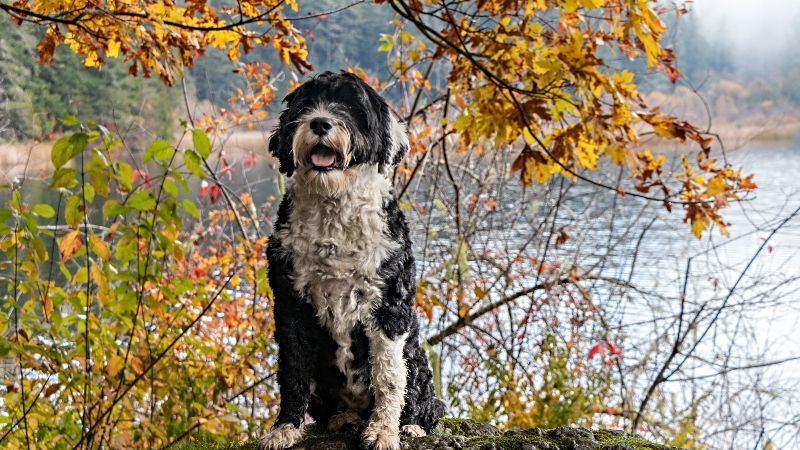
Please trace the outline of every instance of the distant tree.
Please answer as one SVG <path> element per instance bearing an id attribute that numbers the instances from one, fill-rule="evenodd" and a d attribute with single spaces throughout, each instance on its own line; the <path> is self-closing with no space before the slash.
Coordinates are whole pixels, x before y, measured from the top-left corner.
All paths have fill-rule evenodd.
<path id="1" fill-rule="evenodd" d="M 133 79 L 126 72 L 126 68 L 118 61 L 112 61 L 101 71 L 84 69 L 78 56 L 65 47 L 57 50 L 52 65 L 37 65 L 36 44 L 41 36 L 40 29 L 32 27 L 18 27 L 8 21 L 0 21 L 0 87 L 7 99 L 5 115 L 8 120 L 8 129 L 14 131 L 16 138 L 46 137 L 52 131 L 63 131 L 63 126 L 57 119 L 69 114 L 84 118 L 93 118 L 123 128 L 141 120 L 153 126 L 153 131 L 161 135 L 168 135 L 178 123 L 174 107 L 180 100 L 179 93 L 154 80 Z"/>

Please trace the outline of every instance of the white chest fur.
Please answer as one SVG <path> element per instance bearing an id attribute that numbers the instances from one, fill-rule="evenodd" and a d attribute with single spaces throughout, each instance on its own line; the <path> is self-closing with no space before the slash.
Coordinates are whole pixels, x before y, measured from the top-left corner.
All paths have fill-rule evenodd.
<path id="1" fill-rule="evenodd" d="M 358 322 L 370 325 L 372 305 L 380 299 L 382 283 L 378 271 L 380 264 L 400 245 L 389 238 L 382 200 L 390 193 L 391 183 L 373 167 L 366 167 L 359 172 L 357 180 L 347 189 L 334 196 L 324 195 L 312 189 L 305 189 L 300 179 L 291 181 L 287 194 L 292 197 L 292 207 L 287 228 L 278 233 L 284 247 L 292 256 L 294 286 L 314 307 L 319 323 L 328 330 L 338 347 L 335 357 L 336 366 L 348 377 L 348 385 L 352 385 L 352 371 L 351 332 Z"/>

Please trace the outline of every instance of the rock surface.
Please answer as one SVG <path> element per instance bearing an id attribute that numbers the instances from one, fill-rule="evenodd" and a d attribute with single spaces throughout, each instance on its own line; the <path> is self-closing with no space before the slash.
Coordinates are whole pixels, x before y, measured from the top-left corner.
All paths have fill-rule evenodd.
<path id="1" fill-rule="evenodd" d="M 634 435 L 615 430 L 594 430 L 570 427 L 560 427 L 550 430 L 535 428 L 502 432 L 492 425 L 480 423 L 466 419 L 444 419 L 432 435 L 418 438 L 403 437 L 401 444 L 402 450 L 673 450 L 677 448 L 652 443 Z M 291 450 L 362 450 L 358 432 L 331 434 L 319 431 L 312 426 L 307 429 L 305 440 L 295 446 Z M 255 441 L 243 444 L 234 444 L 220 445 L 196 443 L 187 443 L 178 447 L 182 450 L 255 450 Z"/>

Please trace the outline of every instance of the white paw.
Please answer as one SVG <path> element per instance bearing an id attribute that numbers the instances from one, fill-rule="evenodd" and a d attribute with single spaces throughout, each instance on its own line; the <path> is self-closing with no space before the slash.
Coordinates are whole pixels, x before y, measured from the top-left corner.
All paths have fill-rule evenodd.
<path id="1" fill-rule="evenodd" d="M 405 435 L 411 437 L 422 437 L 427 435 L 424 429 L 418 425 L 414 424 L 410 425 L 405 425 L 400 428 L 400 432 Z"/>
<path id="2" fill-rule="evenodd" d="M 387 426 L 377 422 L 370 422 L 362 435 L 362 442 L 373 450 L 400 450 L 400 436 L 397 428 Z"/>
<path id="3" fill-rule="evenodd" d="M 302 440 L 303 436 L 303 426 L 297 427 L 291 424 L 283 424 L 269 431 L 266 435 L 259 439 L 257 446 L 257 450 L 282 450 L 291 447 Z"/>
<path id="4" fill-rule="evenodd" d="M 350 410 L 334 415 L 330 420 L 328 426 L 328 431 L 335 433 L 337 433 L 346 428 L 351 427 L 357 429 L 364 427 L 365 423 L 363 419 L 356 413 Z"/>

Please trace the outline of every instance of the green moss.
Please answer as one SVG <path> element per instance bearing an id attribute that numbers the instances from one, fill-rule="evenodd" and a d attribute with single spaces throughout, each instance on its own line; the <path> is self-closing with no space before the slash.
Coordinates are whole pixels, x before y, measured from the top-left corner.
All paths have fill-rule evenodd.
<path id="1" fill-rule="evenodd" d="M 535 428 L 502 432 L 493 426 L 466 419 L 443 419 L 439 427 L 429 436 L 418 438 L 403 437 L 401 445 L 404 450 L 669 450 L 675 448 L 652 443 L 636 435 L 610 430 L 593 430 L 569 427 L 561 427 L 550 430 Z M 313 426 L 306 428 L 306 439 L 294 447 L 294 450 L 360 450 L 359 434 L 355 432 L 339 434 L 331 434 L 323 429 Z M 177 448 L 180 450 L 255 450 L 255 441 L 241 444 L 187 443 Z"/>

